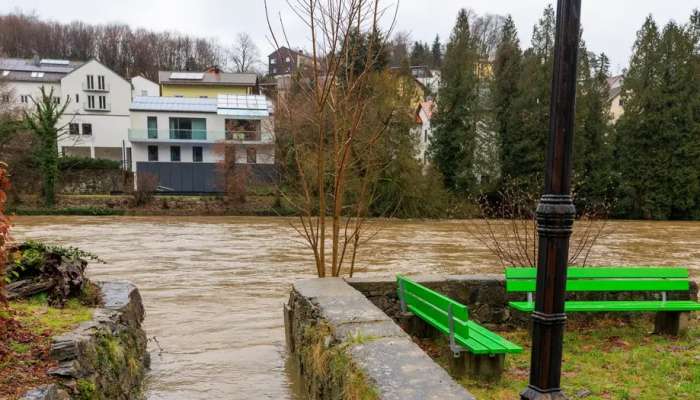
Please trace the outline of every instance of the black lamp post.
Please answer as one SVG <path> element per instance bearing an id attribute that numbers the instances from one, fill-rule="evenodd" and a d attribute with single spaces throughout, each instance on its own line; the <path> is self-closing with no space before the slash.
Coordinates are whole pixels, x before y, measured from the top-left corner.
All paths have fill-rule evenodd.
<path id="1" fill-rule="evenodd" d="M 533 330 L 530 381 L 528 388 L 521 393 L 521 400 L 553 400 L 566 398 L 560 387 L 563 341 L 566 315 L 564 310 L 569 244 L 575 213 L 575 209 L 571 195 L 571 183 L 577 66 L 579 42 L 581 0 L 558 0 L 557 11 L 555 53 L 551 100 L 549 138 L 546 158 L 545 189 L 537 209 L 538 232 L 539 240 L 535 310 L 532 316 Z"/>

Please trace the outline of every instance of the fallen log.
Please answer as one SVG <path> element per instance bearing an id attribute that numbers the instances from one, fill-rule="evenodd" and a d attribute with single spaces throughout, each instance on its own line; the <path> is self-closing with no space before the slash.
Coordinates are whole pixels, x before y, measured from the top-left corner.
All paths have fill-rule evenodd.
<path id="1" fill-rule="evenodd" d="M 22 298 L 26 298 L 42 292 L 48 291 L 56 286 L 55 280 L 44 277 L 38 277 L 36 278 L 16 281 L 6 285 L 7 296 L 8 300 L 12 300 Z"/>

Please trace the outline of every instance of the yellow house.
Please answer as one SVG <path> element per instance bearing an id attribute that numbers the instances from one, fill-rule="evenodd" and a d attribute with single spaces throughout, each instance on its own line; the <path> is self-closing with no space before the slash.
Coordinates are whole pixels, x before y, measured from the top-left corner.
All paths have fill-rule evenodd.
<path id="1" fill-rule="evenodd" d="M 200 72 L 159 71 L 160 96 L 165 97 L 183 97 L 206 98 L 216 98 L 219 94 L 230 95 L 249 95 L 257 93 L 257 86 L 258 82 L 257 75 L 252 73 L 231 73 L 223 72 L 217 68 L 210 68 L 208 71 Z"/>

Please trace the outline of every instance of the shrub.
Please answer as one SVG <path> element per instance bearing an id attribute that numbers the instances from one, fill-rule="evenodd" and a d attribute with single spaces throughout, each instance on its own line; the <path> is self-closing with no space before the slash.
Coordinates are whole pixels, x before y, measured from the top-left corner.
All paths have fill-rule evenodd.
<path id="1" fill-rule="evenodd" d="M 137 189 L 133 193 L 134 206 L 142 206 L 151 202 L 158 187 L 158 177 L 152 174 L 144 172 L 137 172 Z"/>
<path id="2" fill-rule="evenodd" d="M 7 249 L 10 239 L 9 235 L 10 225 L 9 219 L 5 214 L 5 204 L 7 200 L 7 191 L 10 187 L 10 182 L 7 170 L 7 165 L 0 162 L 0 304 L 7 304 L 4 290 L 4 286 L 6 278 L 5 273 L 5 266 L 7 259 Z"/>
<path id="3" fill-rule="evenodd" d="M 72 156 L 63 156 L 58 159 L 58 167 L 60 171 L 73 170 L 106 170 L 121 169 L 121 162 L 107 159 L 96 159 L 84 157 Z"/>

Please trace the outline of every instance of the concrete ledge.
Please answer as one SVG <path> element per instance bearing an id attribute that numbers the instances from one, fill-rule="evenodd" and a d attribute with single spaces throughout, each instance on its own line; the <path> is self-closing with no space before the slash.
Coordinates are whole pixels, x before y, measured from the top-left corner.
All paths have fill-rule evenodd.
<path id="1" fill-rule="evenodd" d="M 294 351 L 290 356 L 297 362 L 309 399 L 332 399 L 345 390 L 353 375 L 335 371 L 328 372 L 323 368 L 319 368 L 317 359 L 325 359 L 320 353 L 336 355 L 341 354 L 349 359 L 349 369 L 358 371 L 367 387 L 371 388 L 375 398 L 386 400 L 470 400 L 475 398 L 454 380 L 412 341 L 410 337 L 395 324 L 393 320 L 360 292 L 338 277 L 300 281 L 294 284 L 285 313 L 285 324 L 289 349 Z M 331 366 L 341 364 L 330 361 Z"/>

